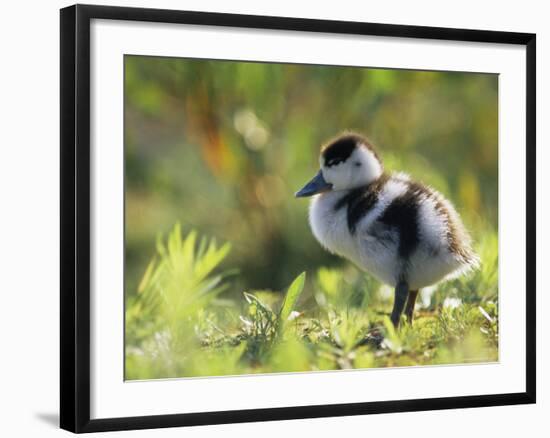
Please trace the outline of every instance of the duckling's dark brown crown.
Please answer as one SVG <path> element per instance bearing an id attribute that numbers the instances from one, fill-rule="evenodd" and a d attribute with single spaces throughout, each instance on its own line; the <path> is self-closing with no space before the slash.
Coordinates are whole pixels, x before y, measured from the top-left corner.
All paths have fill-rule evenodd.
<path id="1" fill-rule="evenodd" d="M 380 160 L 374 148 L 367 138 L 359 134 L 353 133 L 345 133 L 328 142 L 321 150 L 321 155 L 323 158 L 325 166 L 329 167 L 340 163 L 346 161 L 353 152 L 356 147 L 365 147 L 369 149 L 380 162 Z"/>

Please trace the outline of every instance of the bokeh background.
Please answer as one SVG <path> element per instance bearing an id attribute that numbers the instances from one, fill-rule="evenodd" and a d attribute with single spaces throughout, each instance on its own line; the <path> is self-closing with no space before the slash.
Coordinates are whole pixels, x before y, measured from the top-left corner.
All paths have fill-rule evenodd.
<path id="1" fill-rule="evenodd" d="M 194 230 L 232 245 L 231 255 L 224 262 L 225 267 L 239 269 L 226 294 L 239 294 L 244 290 L 259 289 L 282 290 L 300 272 L 323 266 L 340 266 L 346 262 L 323 251 L 310 232 L 307 217 L 308 201 L 292 196 L 318 169 L 318 154 L 321 143 L 346 129 L 362 132 L 377 146 L 387 170 L 404 171 L 443 192 L 456 206 L 475 240 L 497 229 L 498 131 L 498 76 L 489 74 L 396 70 L 369 68 L 256 63 L 134 56 L 125 56 L 125 167 L 126 297 L 132 299 L 148 262 L 155 253 L 155 241 L 180 221 L 183 230 Z"/>

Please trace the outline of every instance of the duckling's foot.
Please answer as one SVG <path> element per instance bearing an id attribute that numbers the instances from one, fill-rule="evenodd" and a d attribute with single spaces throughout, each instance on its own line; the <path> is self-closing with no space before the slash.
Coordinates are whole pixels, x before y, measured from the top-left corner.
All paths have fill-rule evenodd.
<path id="1" fill-rule="evenodd" d="M 384 341 L 384 337 L 382 333 L 378 328 L 374 328 L 368 332 L 365 336 L 356 346 L 362 346 L 366 345 L 375 347 L 376 348 L 380 348 L 383 341 Z"/>
<path id="2" fill-rule="evenodd" d="M 400 281 L 397 285 L 395 289 L 395 293 L 394 304 L 391 316 L 391 321 L 396 329 L 399 325 L 400 319 L 404 309 L 405 305 L 409 292 L 409 287 L 406 281 Z"/>

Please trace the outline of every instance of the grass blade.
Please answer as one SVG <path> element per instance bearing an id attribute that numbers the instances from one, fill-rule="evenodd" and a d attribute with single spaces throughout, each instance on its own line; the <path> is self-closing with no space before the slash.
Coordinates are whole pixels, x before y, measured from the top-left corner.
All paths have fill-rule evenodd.
<path id="1" fill-rule="evenodd" d="M 299 297 L 303 290 L 305 282 L 306 273 L 302 272 L 292 283 L 289 288 L 285 297 L 279 316 L 279 324 L 282 325 L 286 322 L 292 311 Z"/>

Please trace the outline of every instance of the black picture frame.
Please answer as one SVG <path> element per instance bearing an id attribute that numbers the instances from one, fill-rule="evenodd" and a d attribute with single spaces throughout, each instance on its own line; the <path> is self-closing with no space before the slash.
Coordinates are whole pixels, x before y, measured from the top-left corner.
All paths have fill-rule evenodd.
<path id="1" fill-rule="evenodd" d="M 151 428 L 357 415 L 536 403 L 536 365 L 535 260 L 536 255 L 535 212 L 536 48 L 536 34 L 431 27 L 244 15 L 104 6 L 75 5 L 60 10 L 60 72 L 61 106 L 60 114 L 61 146 L 61 247 L 60 334 L 60 427 L 77 433 Z M 522 45 L 526 47 L 526 107 L 527 183 L 526 272 L 526 391 L 515 393 L 405 400 L 260 409 L 116 418 L 90 419 L 90 124 L 90 23 L 92 19 L 122 20 L 297 31 L 430 39 Z"/>

